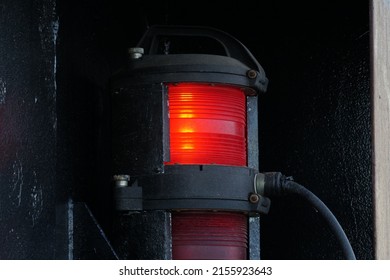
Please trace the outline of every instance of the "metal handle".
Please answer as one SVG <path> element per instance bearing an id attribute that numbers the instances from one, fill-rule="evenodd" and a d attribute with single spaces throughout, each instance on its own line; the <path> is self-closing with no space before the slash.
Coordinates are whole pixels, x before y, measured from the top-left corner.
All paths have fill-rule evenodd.
<path id="1" fill-rule="evenodd" d="M 208 27 L 194 26 L 172 26 L 156 25 L 148 28 L 136 47 L 142 47 L 146 54 L 152 55 L 157 53 L 159 41 L 159 37 L 164 36 L 181 36 L 204 37 L 213 39 L 220 43 L 223 47 L 227 56 L 238 60 L 245 64 L 252 69 L 262 72 L 264 71 L 256 59 L 248 49 L 238 40 L 229 34 L 220 30 Z"/>

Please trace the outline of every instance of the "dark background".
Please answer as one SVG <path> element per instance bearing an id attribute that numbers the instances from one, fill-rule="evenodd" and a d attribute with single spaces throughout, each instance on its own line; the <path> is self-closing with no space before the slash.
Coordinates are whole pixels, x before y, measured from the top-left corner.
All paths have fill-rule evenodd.
<path id="1" fill-rule="evenodd" d="M 0 259 L 50 259 L 68 257 L 68 199 L 86 202 L 109 238 L 111 225 L 110 180 L 110 144 L 108 80 L 112 74 L 126 63 L 126 48 L 135 46 L 148 25 L 160 24 L 198 25 L 215 27 L 231 34 L 248 47 L 264 68 L 269 79 L 268 92 L 259 98 L 260 171 L 280 171 L 293 177 L 320 197 L 334 213 L 345 230 L 359 259 L 374 259 L 371 176 L 371 110 L 369 70 L 369 12 L 368 1 L 242 1 L 188 1 L 28 0 L 0 0 Z M 263 259 L 337 259 L 342 257 L 334 238 L 315 211 L 299 198 L 273 199 L 270 213 L 261 220 L 261 254 Z"/>

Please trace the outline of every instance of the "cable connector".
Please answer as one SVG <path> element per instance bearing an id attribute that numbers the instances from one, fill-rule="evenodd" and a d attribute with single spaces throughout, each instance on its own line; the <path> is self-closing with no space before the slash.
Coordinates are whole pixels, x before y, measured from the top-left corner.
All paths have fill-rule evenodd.
<path id="1" fill-rule="evenodd" d="M 284 187 L 286 181 L 291 181 L 293 177 L 287 177 L 280 172 L 267 172 L 265 173 L 258 173 L 255 178 L 255 192 L 260 195 L 268 197 L 274 197 L 281 196 L 285 194 Z"/>
<path id="2" fill-rule="evenodd" d="M 259 173 L 255 176 L 254 185 L 254 189 L 257 194 L 268 197 L 275 197 L 290 194 L 298 195 L 303 198 L 314 207 L 325 220 L 330 228 L 334 233 L 341 246 L 345 258 L 351 260 L 355 260 L 356 258 L 350 243 L 344 231 L 334 215 L 324 203 L 314 194 L 303 186 L 293 181 L 293 177 L 287 177 L 279 172 L 270 172 L 266 173 Z"/>

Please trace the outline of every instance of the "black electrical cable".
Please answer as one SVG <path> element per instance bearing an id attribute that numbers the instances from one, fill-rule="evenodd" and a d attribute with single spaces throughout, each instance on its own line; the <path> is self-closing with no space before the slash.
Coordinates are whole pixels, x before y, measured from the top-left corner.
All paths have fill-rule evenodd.
<path id="1" fill-rule="evenodd" d="M 295 194 L 300 196 L 307 200 L 322 216 L 325 220 L 332 231 L 335 235 L 342 249 L 345 259 L 350 260 L 356 260 L 355 254 L 349 241 L 343 229 L 334 215 L 326 205 L 314 194 L 303 186 L 295 182 L 281 174 L 282 173 L 276 172 L 278 173 L 265 173 L 264 196 L 276 196 L 286 194 Z"/>
<path id="2" fill-rule="evenodd" d="M 284 191 L 287 193 L 291 193 L 296 194 L 304 198 L 313 206 L 314 206 L 327 222 L 330 228 L 335 235 L 342 249 L 344 256 L 347 260 L 356 260 L 355 254 L 345 233 L 341 226 L 336 218 L 326 205 L 315 195 L 310 191 L 303 186 L 293 181 L 286 180 L 284 184 Z"/>

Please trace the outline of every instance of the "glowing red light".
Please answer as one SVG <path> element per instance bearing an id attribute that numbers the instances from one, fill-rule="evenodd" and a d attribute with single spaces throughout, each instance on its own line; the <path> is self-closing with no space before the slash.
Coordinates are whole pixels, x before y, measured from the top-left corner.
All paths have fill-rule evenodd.
<path id="1" fill-rule="evenodd" d="M 238 87 L 227 85 L 216 85 L 197 83 L 181 83 L 177 84 L 168 84 L 170 131 L 170 161 L 165 164 L 214 164 L 238 166 L 247 166 L 246 129 L 246 97 L 244 91 Z M 188 212 L 172 213 L 172 249 L 173 259 L 247 259 L 247 216 L 241 213 L 194 211 Z"/>
<path id="2" fill-rule="evenodd" d="M 195 83 L 168 84 L 170 127 L 170 160 L 167 164 L 215 164 L 241 166 L 246 166 L 247 162 L 246 141 L 246 98 L 243 90 L 237 87 L 226 85 L 215 85 Z"/>

